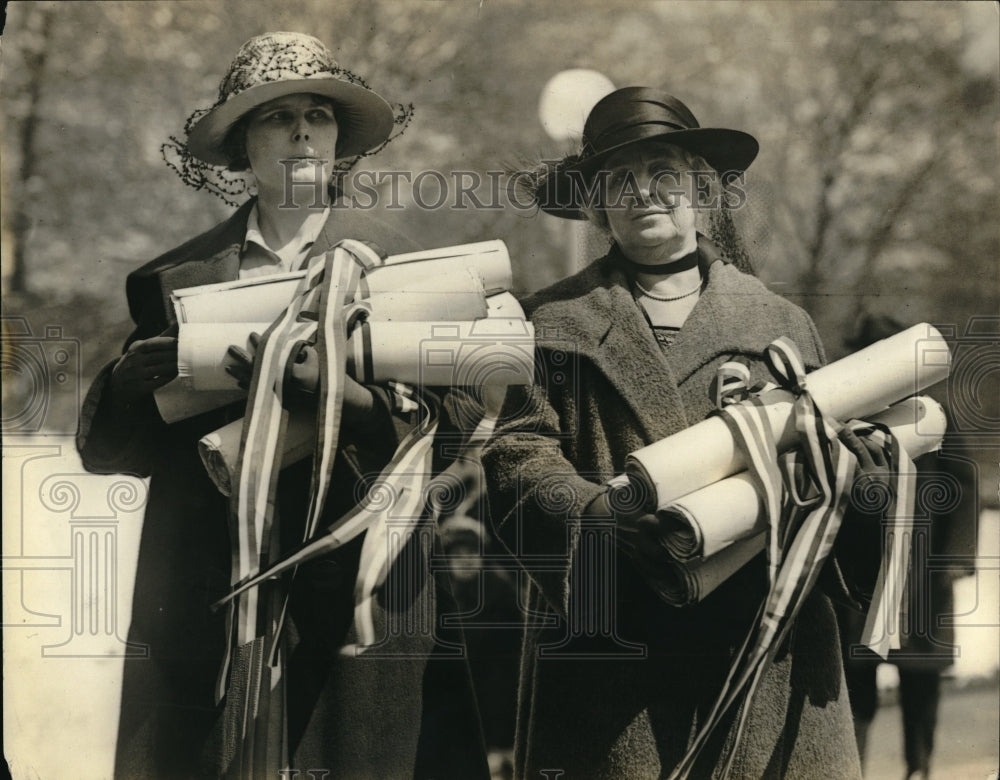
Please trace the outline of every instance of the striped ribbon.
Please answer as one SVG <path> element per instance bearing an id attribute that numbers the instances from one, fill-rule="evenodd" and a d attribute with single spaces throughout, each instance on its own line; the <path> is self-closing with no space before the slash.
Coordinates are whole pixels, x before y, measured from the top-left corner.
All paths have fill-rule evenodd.
<path id="1" fill-rule="evenodd" d="M 354 293 L 363 270 L 376 266 L 382 259 L 363 242 L 346 240 L 324 255 L 313 258 L 288 307 L 265 332 L 258 342 L 230 504 L 230 527 L 233 538 L 232 579 L 235 584 L 269 564 L 276 535 L 276 492 L 287 414 L 282 402 L 286 370 L 302 342 L 315 341 L 320 362 L 316 444 L 305 533 L 307 539 L 312 534 L 325 503 L 339 431 L 345 370 L 344 354 L 346 346 L 343 298 Z M 269 608 L 260 608 L 257 592 L 249 592 L 231 603 L 228 615 L 230 641 L 216 697 L 224 695 L 226 673 L 233 646 L 246 645 L 277 627 L 268 623 L 276 620 Z M 318 311 L 319 317 L 309 314 Z"/>
<path id="2" fill-rule="evenodd" d="M 428 492 L 427 479 L 431 472 L 432 445 L 439 418 L 439 408 L 434 398 L 394 382 L 396 394 L 423 410 L 421 424 L 406 435 L 364 500 L 312 538 L 270 565 L 236 583 L 231 593 L 214 606 L 222 606 L 239 598 L 304 563 L 334 551 L 364 532 L 369 531 L 363 544 L 356 587 L 355 629 L 359 644 L 350 646 L 358 653 L 374 642 L 373 596 L 384 582 L 393 559 L 388 553 L 388 521 L 401 532 L 394 540 L 400 549 L 421 521 Z"/>
<path id="3" fill-rule="evenodd" d="M 669 776 L 673 780 L 688 777 L 706 744 L 733 705 L 741 705 L 728 741 L 724 776 L 729 776 L 742 739 L 756 690 L 789 633 L 793 621 L 812 590 L 829 555 L 849 502 L 851 481 L 857 466 L 856 456 L 837 438 L 841 424 L 824 416 L 806 389 L 806 370 L 794 342 L 782 337 L 769 346 L 763 357 L 780 386 L 794 394 L 793 419 L 799 446 L 779 457 L 764 406 L 727 373 L 726 392 L 719 392 L 719 413 L 730 428 L 748 463 L 748 472 L 763 498 L 768 520 L 767 552 L 769 588 L 758 617 L 731 665 L 730 671 L 709 715 L 685 755 Z M 892 464 L 908 461 L 887 431 L 877 431 L 870 424 L 852 423 L 852 428 L 885 448 Z M 901 582 L 906 559 L 901 543 L 884 556 L 879 586 Z M 901 593 L 877 593 L 873 609 L 889 626 L 888 613 L 899 610 Z M 913 516 L 898 503 L 889 516 Z M 894 494 L 906 504 L 906 488 L 897 486 Z M 893 468 L 899 483 L 901 472 L 913 469 Z M 908 537 L 907 533 L 897 533 L 896 538 Z"/>
<path id="4" fill-rule="evenodd" d="M 320 361 L 317 401 L 316 440 L 303 545 L 314 536 L 325 506 L 337 450 L 342 411 L 349 318 L 356 312 L 365 272 L 382 263 L 380 256 L 364 242 L 344 240 L 324 255 L 313 258 L 289 305 L 258 341 L 230 504 L 233 593 L 215 606 L 227 606 L 227 646 L 216 692 L 219 700 L 226 695 L 224 722 L 227 743 L 234 749 L 231 767 L 241 777 L 273 777 L 286 761 L 283 664 L 280 636 L 287 607 L 287 587 L 270 580 L 262 588 L 239 587 L 250 580 L 265 581 L 257 573 L 271 568 L 277 555 L 278 521 L 275 500 L 287 419 L 282 397 L 286 374 L 302 343 L 314 343 Z M 422 462 L 430 450 L 432 428 L 404 441 L 386 472 L 385 481 L 392 485 Z M 370 548 L 366 565 L 370 568 L 387 569 L 386 550 Z M 381 517 L 370 511 L 362 520 L 354 519 L 351 539 Z M 379 581 L 362 568 L 367 584 Z M 397 385 L 392 392 L 401 396 L 405 389 Z"/>
<path id="5" fill-rule="evenodd" d="M 717 369 L 715 380 L 715 394 L 716 408 L 721 409 L 725 406 L 741 402 L 749 392 L 750 380 L 749 368 L 741 362 L 726 362 Z"/>
<path id="6" fill-rule="evenodd" d="M 875 441 L 890 453 L 889 463 L 893 465 L 892 474 L 894 481 L 886 496 L 887 500 L 886 516 L 889 520 L 886 537 L 883 544 L 881 564 L 860 641 L 885 660 L 892 649 L 900 650 L 902 635 L 901 616 L 905 606 L 904 598 L 908 580 L 915 508 L 916 468 L 908 454 L 888 430 L 868 423 L 857 423 L 854 432 Z"/>

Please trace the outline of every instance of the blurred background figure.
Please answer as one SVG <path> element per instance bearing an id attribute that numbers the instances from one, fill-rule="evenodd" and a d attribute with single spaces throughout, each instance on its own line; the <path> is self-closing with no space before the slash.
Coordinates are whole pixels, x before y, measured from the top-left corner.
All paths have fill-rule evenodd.
<path id="1" fill-rule="evenodd" d="M 898 669 L 898 698 L 902 716 L 906 778 L 930 778 L 942 677 L 956 659 L 953 581 L 974 574 L 978 509 L 976 469 L 974 462 L 958 453 L 959 434 L 951 427 L 940 449 L 915 460 L 917 471 L 915 517 L 910 572 L 902 625 L 902 648 L 890 652 L 889 661 Z M 864 766 L 869 731 L 878 706 L 877 670 L 881 660 L 865 647 L 857 644 L 862 632 L 865 614 L 837 605 L 845 671 L 859 751 Z M 846 345 L 854 352 L 903 330 L 912 323 L 904 323 L 890 316 L 865 314 Z"/>

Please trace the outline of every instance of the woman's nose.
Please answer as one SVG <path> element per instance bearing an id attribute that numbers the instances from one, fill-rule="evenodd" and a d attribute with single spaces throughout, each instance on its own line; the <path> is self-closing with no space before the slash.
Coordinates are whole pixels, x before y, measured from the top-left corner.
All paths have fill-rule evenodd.
<path id="1" fill-rule="evenodd" d="M 296 141 L 308 141 L 310 137 L 309 134 L 309 129 L 307 121 L 303 118 L 298 121 L 293 132 L 293 139 Z"/>
<path id="2" fill-rule="evenodd" d="M 636 177 L 636 190 L 639 197 L 642 201 L 649 201 L 653 194 L 654 187 L 650 176 L 646 174 L 641 174 Z"/>

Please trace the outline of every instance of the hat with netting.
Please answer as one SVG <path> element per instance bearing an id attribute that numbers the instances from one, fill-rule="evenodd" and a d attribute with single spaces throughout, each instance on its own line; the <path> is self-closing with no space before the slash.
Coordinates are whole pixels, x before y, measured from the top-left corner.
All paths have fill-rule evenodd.
<path id="1" fill-rule="evenodd" d="M 348 157 L 364 153 L 384 142 L 389 136 L 394 125 L 393 108 L 359 78 L 339 66 L 323 43 L 308 34 L 290 32 L 273 32 L 253 37 L 241 47 L 220 85 L 217 102 L 194 121 L 188 130 L 187 146 L 192 155 L 210 164 L 223 165 L 230 163 L 224 150 L 224 142 L 229 131 L 246 113 L 267 102 L 290 94 L 311 93 L 330 98 L 335 104 L 339 131 L 337 157 Z"/>
<path id="2" fill-rule="evenodd" d="M 209 191 L 233 206 L 250 191 L 243 172 L 228 169 L 234 161 L 228 158 L 226 138 L 243 116 L 260 105 L 287 95 L 306 93 L 327 97 L 333 102 L 338 128 L 335 171 L 347 171 L 362 157 L 376 153 L 405 129 L 413 115 L 413 105 L 389 104 L 359 76 L 339 66 L 325 45 L 310 35 L 293 32 L 273 32 L 256 36 L 243 44 L 221 82 L 217 101 L 209 108 L 196 110 L 186 121 L 183 138 L 172 137 L 160 148 L 164 161 L 188 186 Z"/>

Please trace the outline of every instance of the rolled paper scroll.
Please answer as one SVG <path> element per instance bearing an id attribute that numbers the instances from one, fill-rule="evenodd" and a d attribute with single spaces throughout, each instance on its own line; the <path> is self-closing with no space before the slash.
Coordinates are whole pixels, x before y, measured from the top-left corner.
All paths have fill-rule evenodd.
<path id="1" fill-rule="evenodd" d="M 306 272 L 295 272 L 260 276 L 241 280 L 177 289 L 172 293 L 171 298 L 178 323 L 214 323 L 256 321 L 272 322 L 288 305 Z"/>
<path id="2" fill-rule="evenodd" d="M 503 386 L 532 383 L 534 363 L 533 327 L 522 319 L 493 317 L 467 322 L 422 322 L 370 321 L 357 323 L 348 340 L 347 373 L 362 383 L 378 383 L 393 381 L 432 386 Z M 252 332 L 263 333 L 268 323 L 195 323 L 180 325 L 178 348 L 179 379 L 195 391 L 234 390 L 237 381 L 224 370 L 233 360 L 227 357 L 229 345 L 245 345 Z"/>
<path id="3" fill-rule="evenodd" d="M 806 387 L 821 410 L 829 416 L 841 420 L 866 417 L 885 409 L 894 402 L 915 394 L 948 377 L 950 354 L 944 338 L 932 325 L 921 323 L 817 370 L 807 376 Z M 711 417 L 629 455 L 626 461 L 626 472 L 641 482 L 648 495 L 655 496 L 654 506 L 664 506 L 684 495 L 743 471 L 747 464 L 725 422 L 717 417 Z M 783 389 L 773 389 L 760 395 L 779 453 L 787 450 L 797 441 L 792 416 L 793 394 Z"/>
<path id="4" fill-rule="evenodd" d="M 435 321 L 446 320 L 465 321 L 478 319 L 488 316 L 487 301 L 482 279 L 472 268 L 457 268 L 442 279 L 428 278 L 416 279 L 406 289 L 370 292 L 367 298 L 357 297 L 356 301 L 364 301 L 369 310 L 368 319 L 379 321 Z"/>
<path id="5" fill-rule="evenodd" d="M 236 467 L 244 422 L 242 417 L 201 438 L 198 443 L 198 452 L 211 479 L 222 494 L 228 497 L 231 493 L 232 475 Z M 284 468 L 312 455 L 315 446 L 316 422 L 313 415 L 291 413 L 289 417 L 283 440 L 283 450 L 280 468 Z"/>
<path id="6" fill-rule="evenodd" d="M 759 533 L 753 536 L 735 542 L 714 556 L 702 560 L 687 562 L 671 561 L 666 564 L 667 576 L 657 584 L 657 592 L 664 601 L 673 606 L 686 606 L 700 602 L 736 572 L 764 550 L 766 538 L 766 533 Z"/>
<path id="7" fill-rule="evenodd" d="M 510 289 L 512 276 L 508 251 L 503 241 L 496 240 L 387 257 L 384 265 L 369 271 L 362 285 L 369 298 L 379 292 L 393 295 L 398 305 L 384 310 L 395 319 L 420 320 L 432 317 L 415 316 L 407 307 L 414 306 L 425 308 L 424 293 L 441 293 L 464 297 L 453 315 L 439 309 L 432 319 L 475 319 L 486 315 L 480 296 L 502 292 Z M 306 272 L 296 271 L 174 290 L 171 296 L 177 322 L 213 322 L 273 321 L 287 306 Z"/>
<path id="8" fill-rule="evenodd" d="M 354 301 L 364 301 L 370 321 L 471 321 L 486 317 L 524 317 L 513 296 L 501 297 L 511 284 L 510 258 L 504 241 L 497 240 L 392 256 L 365 276 Z M 271 323 L 285 310 L 306 272 L 299 271 L 174 290 L 171 297 L 178 323 Z M 221 346 L 222 332 L 215 335 L 189 330 L 179 348 L 180 376 L 154 393 L 160 416 L 169 424 L 237 401 L 246 396 L 225 372 L 225 356 L 229 344 L 243 344 L 246 338 L 238 338 Z M 497 299 L 488 306 L 484 296 L 492 295 Z"/>
<path id="9" fill-rule="evenodd" d="M 371 321 L 359 323 L 351 334 L 348 345 L 347 372 L 362 383 L 378 383 L 393 380 L 417 385 L 493 387 L 532 383 L 534 368 L 534 333 L 532 325 L 519 317 L 490 317 L 470 322 L 383 322 Z"/>
<path id="10" fill-rule="evenodd" d="M 512 282 L 512 273 L 508 251 L 503 241 L 496 240 L 487 242 L 395 256 L 387 258 L 384 265 L 375 267 L 366 273 L 361 286 L 371 294 L 413 289 L 426 284 L 446 284 L 447 277 L 455 274 L 458 269 L 468 269 L 479 278 L 487 295 L 499 293 L 510 289 Z"/>
<path id="11" fill-rule="evenodd" d="M 237 380 L 225 371 L 226 365 L 233 365 L 233 360 L 227 356 L 229 347 L 233 345 L 253 351 L 249 344 L 250 333 L 262 334 L 270 327 L 270 322 L 218 322 L 214 323 L 180 323 L 178 330 L 178 378 L 194 391 L 237 390 Z"/>
<path id="12" fill-rule="evenodd" d="M 657 515 L 668 529 L 662 540 L 667 550 L 674 558 L 682 561 L 700 557 L 710 558 L 740 539 L 755 535 L 767 529 L 767 519 L 763 514 L 761 501 L 750 477 L 743 472 L 695 491 L 657 508 Z M 925 395 L 903 401 L 878 414 L 868 418 L 869 422 L 887 426 L 911 459 L 939 448 L 946 430 L 946 417 L 940 404 Z"/>
<path id="13" fill-rule="evenodd" d="M 486 294 L 481 276 L 477 269 L 459 266 L 440 276 L 412 274 L 405 288 L 360 291 L 355 299 L 366 302 L 372 319 L 413 321 L 426 320 L 470 320 L 487 316 Z M 271 322 L 282 313 L 290 301 L 302 277 L 302 272 L 261 277 L 250 280 L 176 290 L 172 297 L 178 323 L 222 323 L 243 322 L 249 320 Z"/>

